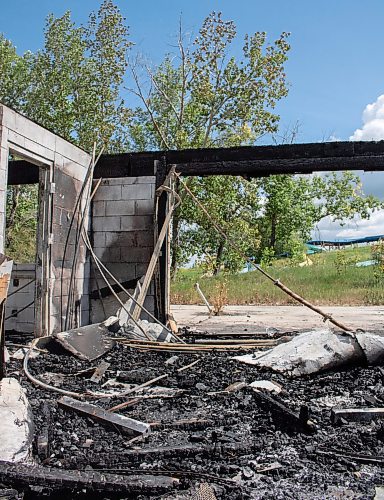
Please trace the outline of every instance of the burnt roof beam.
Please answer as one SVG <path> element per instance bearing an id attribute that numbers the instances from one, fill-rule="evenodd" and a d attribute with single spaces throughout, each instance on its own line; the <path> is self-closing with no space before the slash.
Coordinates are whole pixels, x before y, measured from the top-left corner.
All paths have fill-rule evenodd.
<path id="1" fill-rule="evenodd" d="M 103 155 L 95 167 L 94 178 L 108 178 L 155 175 L 155 161 L 164 158 L 167 165 L 175 165 L 178 172 L 184 175 L 195 176 L 220 175 L 242 175 L 248 177 L 260 177 L 277 174 L 308 174 L 321 171 L 363 170 L 368 171 L 384 171 L 384 141 L 372 142 L 353 142 L 336 142 L 243 147 L 200 149 L 191 149 L 176 151 L 160 151 Z M 8 171 L 8 184 L 25 184 L 38 182 L 38 168 L 25 161 L 10 161 Z"/>

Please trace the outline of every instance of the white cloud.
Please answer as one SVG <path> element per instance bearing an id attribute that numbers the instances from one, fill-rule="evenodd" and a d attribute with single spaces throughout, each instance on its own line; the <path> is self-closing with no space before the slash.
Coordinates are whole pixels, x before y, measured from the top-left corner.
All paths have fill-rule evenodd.
<path id="1" fill-rule="evenodd" d="M 376 101 L 367 105 L 363 112 L 362 118 L 363 120 L 363 124 L 362 128 L 356 129 L 352 136 L 350 136 L 350 140 L 355 141 L 384 140 L 384 93 L 378 97 Z"/>
<path id="2" fill-rule="evenodd" d="M 358 217 L 350 221 L 348 221 L 342 226 L 338 223 L 333 221 L 328 217 L 319 222 L 316 228 L 312 233 L 312 237 L 315 239 L 353 238 L 357 237 L 374 236 L 384 234 L 384 210 L 379 210 L 372 213 L 370 219 L 362 219 Z"/>

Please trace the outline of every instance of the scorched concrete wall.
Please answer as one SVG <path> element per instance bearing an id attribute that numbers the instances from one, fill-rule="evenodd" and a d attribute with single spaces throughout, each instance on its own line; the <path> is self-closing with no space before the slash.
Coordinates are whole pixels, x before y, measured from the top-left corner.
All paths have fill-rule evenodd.
<path id="1" fill-rule="evenodd" d="M 116 276 L 121 284 L 142 277 L 145 273 L 154 248 L 154 238 L 155 176 L 142 176 L 107 179 L 103 179 L 94 198 L 92 208 L 92 220 L 91 224 L 94 250 L 96 254 L 107 268 Z M 107 316 L 116 314 L 119 305 L 114 297 L 110 295 L 103 299 L 105 314 L 99 299 L 95 298 L 91 299 L 91 322 L 96 322 L 102 320 Z M 92 298 L 98 293 L 96 277 L 104 295 L 106 285 L 93 263 L 94 272 L 91 276 L 91 284 Z M 153 313 L 155 304 L 154 287 L 152 282 L 144 306 Z M 119 293 L 120 298 L 124 303 L 127 299 L 124 293 Z M 142 319 L 146 319 L 146 315 L 142 315 Z M 113 279 L 108 281 L 113 284 Z"/>
<path id="2" fill-rule="evenodd" d="M 51 224 L 47 231 L 51 231 L 49 257 L 49 310 L 50 314 L 48 331 L 34 332 L 39 335 L 46 334 L 61 330 L 61 314 L 65 314 L 68 291 L 69 278 L 73 265 L 73 260 L 75 236 L 74 231 L 69 235 L 69 246 L 64 264 L 63 279 L 63 311 L 61 311 L 61 288 L 60 281 L 62 274 L 61 269 L 65 242 L 68 234 L 70 221 L 74 213 L 75 204 L 86 176 L 91 159 L 90 155 L 79 148 L 61 138 L 0 103 L 0 251 L 4 250 L 5 210 L 5 195 L 7 187 L 7 173 L 8 159 L 10 152 L 16 153 L 20 156 L 38 165 L 42 168 L 50 169 L 53 186 L 44 186 L 49 190 L 48 197 L 50 201 L 50 214 Z M 83 242 L 79 241 L 79 264 L 76 270 L 75 293 L 75 300 L 78 304 L 79 310 L 79 323 L 87 324 L 89 320 L 89 306 L 88 293 L 89 271 L 86 265 L 86 254 Z M 38 295 L 35 300 L 41 300 Z"/>

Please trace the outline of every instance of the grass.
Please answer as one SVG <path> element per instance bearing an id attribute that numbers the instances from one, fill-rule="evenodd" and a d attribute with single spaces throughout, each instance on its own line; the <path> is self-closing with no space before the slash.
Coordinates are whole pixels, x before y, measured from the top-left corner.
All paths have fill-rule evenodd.
<path id="1" fill-rule="evenodd" d="M 309 256 L 314 265 L 305 267 L 294 266 L 288 259 L 277 260 L 267 269 L 269 273 L 297 293 L 313 303 L 319 305 L 379 305 L 384 303 L 384 295 L 383 278 L 380 283 L 375 276 L 375 266 L 365 267 L 355 267 L 356 262 L 372 259 L 370 246 L 335 251 Z M 222 290 L 224 281 L 226 289 L 227 303 L 233 305 L 287 305 L 297 303 L 257 271 L 241 274 L 212 277 L 205 276 L 202 270 L 198 268 L 180 270 L 172 286 L 171 299 L 173 304 L 198 304 L 202 302 L 193 285 L 197 282 L 210 302 L 217 300 L 218 290 Z"/>

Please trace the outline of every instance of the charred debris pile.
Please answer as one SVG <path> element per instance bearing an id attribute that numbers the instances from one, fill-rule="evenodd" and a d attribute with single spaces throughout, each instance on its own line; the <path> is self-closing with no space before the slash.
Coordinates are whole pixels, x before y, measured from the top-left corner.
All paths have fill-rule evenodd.
<path id="1" fill-rule="evenodd" d="M 245 344 L 251 340 L 249 333 L 234 337 L 210 336 L 184 330 L 179 337 L 186 343 L 156 342 L 149 348 L 112 329 L 110 325 L 95 336 L 94 329 L 80 331 L 75 348 L 74 336 L 39 341 L 27 354 L 19 346 L 21 338 L 8 338 L 7 377 L 19 380 L 31 408 L 26 419 L 31 421 L 25 436 L 23 460 L 0 462 L 0 497 L 5 498 L 223 498 L 374 498 L 376 489 L 384 482 L 384 391 L 383 386 L 384 370 L 356 357 L 341 363 L 337 347 L 330 340 L 335 334 L 328 330 L 298 334 L 253 335 L 253 342 L 269 343 L 267 352 Z M 307 349 L 317 336 L 317 341 L 340 362 L 333 368 L 328 362 L 326 371 L 319 369 L 309 374 L 298 374 L 298 367 L 308 366 L 296 344 L 302 337 Z M 284 349 L 292 364 L 285 370 L 255 363 L 263 352 L 267 360 L 276 349 Z M 339 334 L 341 344 L 349 343 L 350 335 Z M 291 344 L 297 354 L 296 365 L 289 348 Z M 92 352 L 95 345 L 103 352 Z"/>

